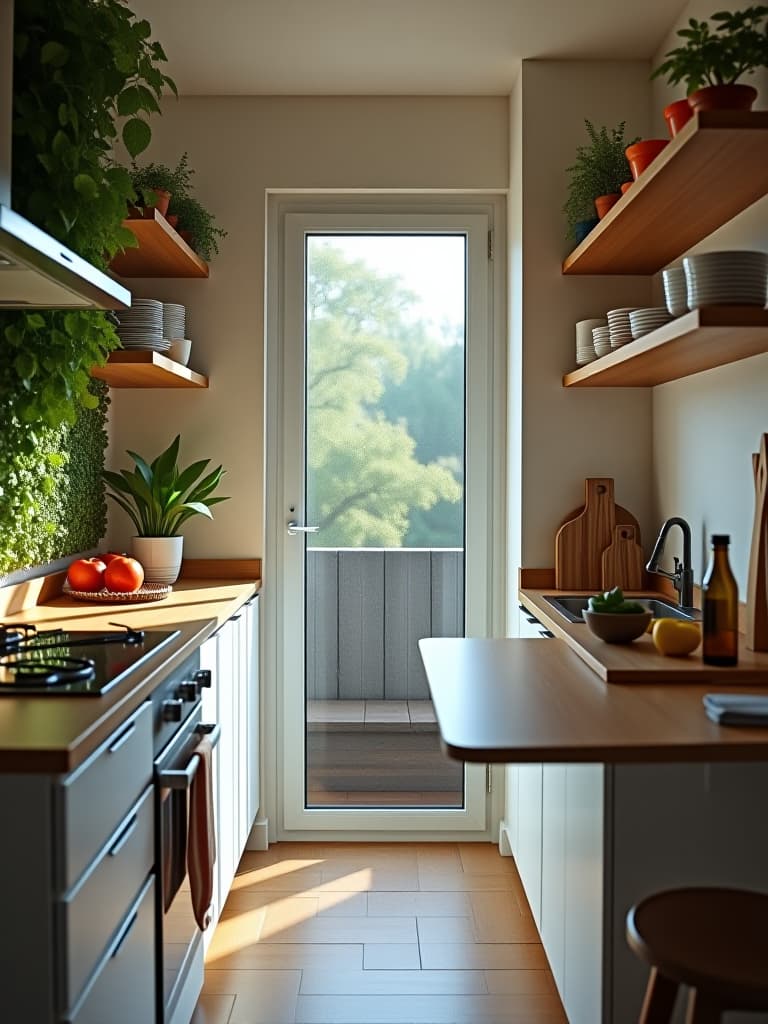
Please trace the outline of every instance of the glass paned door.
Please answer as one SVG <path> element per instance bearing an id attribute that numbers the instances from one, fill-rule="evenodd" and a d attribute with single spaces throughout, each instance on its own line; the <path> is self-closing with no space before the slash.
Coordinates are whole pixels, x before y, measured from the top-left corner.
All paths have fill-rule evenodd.
<path id="1" fill-rule="evenodd" d="M 361 218 L 355 214 L 287 215 L 285 235 L 284 428 L 284 636 L 283 808 L 286 828 L 483 828 L 485 817 L 484 770 L 451 760 L 443 752 L 417 644 L 420 637 L 465 635 L 474 614 L 476 636 L 487 590 L 485 571 L 468 557 L 488 508 L 473 512 L 484 473 L 474 466 L 469 396 L 479 369 L 469 350 L 484 348 L 480 278 L 487 262 L 485 216 L 482 238 L 471 217 L 427 216 Z M 469 601 L 473 584 L 479 600 Z"/>

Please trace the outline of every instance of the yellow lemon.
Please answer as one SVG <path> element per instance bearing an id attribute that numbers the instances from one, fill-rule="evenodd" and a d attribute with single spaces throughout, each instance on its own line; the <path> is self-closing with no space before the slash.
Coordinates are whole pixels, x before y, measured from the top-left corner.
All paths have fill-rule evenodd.
<path id="1" fill-rule="evenodd" d="M 657 618 L 651 618 L 645 631 L 646 633 L 651 634 L 655 625 L 658 620 Z"/>
<path id="2" fill-rule="evenodd" d="M 695 622 L 666 618 L 655 619 L 652 634 L 652 639 L 656 648 L 661 654 L 669 656 L 684 656 L 689 654 L 697 648 L 701 641 L 701 629 L 699 624 Z"/>

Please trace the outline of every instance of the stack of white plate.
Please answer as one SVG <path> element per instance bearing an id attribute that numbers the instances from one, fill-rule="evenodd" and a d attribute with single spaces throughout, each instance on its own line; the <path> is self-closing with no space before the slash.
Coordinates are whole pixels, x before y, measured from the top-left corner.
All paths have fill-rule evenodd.
<path id="1" fill-rule="evenodd" d="M 650 307 L 633 310 L 629 315 L 632 337 L 636 339 L 670 322 L 673 318 L 666 307 Z"/>
<path id="2" fill-rule="evenodd" d="M 116 330 L 125 349 L 141 349 L 166 352 L 170 345 L 163 335 L 163 315 L 162 304 L 159 300 L 133 298 L 131 308 L 119 312 L 118 316 L 120 323 Z"/>
<path id="3" fill-rule="evenodd" d="M 599 357 L 607 354 L 611 351 L 612 347 L 610 330 L 609 326 L 595 327 L 592 332 L 593 343 L 596 354 Z"/>
<path id="4" fill-rule="evenodd" d="M 720 251 L 694 255 L 683 259 L 683 263 L 687 285 L 687 301 L 690 309 L 721 305 L 766 306 L 768 285 L 768 253 L 756 251 Z"/>
<path id="5" fill-rule="evenodd" d="M 609 310 L 607 314 L 610 336 L 611 346 L 615 348 L 619 347 L 633 340 L 629 316 L 634 307 L 622 307 L 613 310 Z"/>
<path id="6" fill-rule="evenodd" d="M 576 323 L 576 362 L 578 366 L 584 365 L 589 362 L 593 361 L 597 356 L 593 343 L 593 339 L 592 332 L 595 327 L 605 326 L 608 322 L 602 318 L 590 318 L 592 319 L 583 320 Z"/>
<path id="7" fill-rule="evenodd" d="M 164 302 L 162 306 L 163 332 L 163 338 L 171 340 L 185 338 L 185 306 L 181 304 Z"/>
<path id="8" fill-rule="evenodd" d="M 687 298 L 687 289 L 685 273 L 682 267 L 674 267 L 663 270 L 663 281 L 666 305 L 668 311 L 672 317 L 679 317 L 688 311 Z"/>

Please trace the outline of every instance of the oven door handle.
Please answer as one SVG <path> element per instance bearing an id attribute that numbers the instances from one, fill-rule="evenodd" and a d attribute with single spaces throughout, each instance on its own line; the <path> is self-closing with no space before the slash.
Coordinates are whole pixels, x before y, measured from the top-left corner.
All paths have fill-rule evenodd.
<path id="1" fill-rule="evenodd" d="M 190 789 L 200 762 L 200 754 L 193 754 L 185 769 L 175 769 L 159 770 L 156 780 L 158 785 L 163 788 L 179 790 Z M 200 724 L 194 729 L 198 733 L 207 736 L 213 748 L 218 744 L 221 734 L 221 728 L 219 724 Z"/>

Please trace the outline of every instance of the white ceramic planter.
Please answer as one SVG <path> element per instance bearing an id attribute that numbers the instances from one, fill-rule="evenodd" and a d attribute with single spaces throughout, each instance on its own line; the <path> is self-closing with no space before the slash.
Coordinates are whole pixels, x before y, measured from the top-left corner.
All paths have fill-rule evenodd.
<path id="1" fill-rule="evenodd" d="M 132 537 L 132 554 L 142 564 L 145 574 L 145 582 L 154 583 L 171 584 L 177 580 L 181 566 L 183 543 L 183 537 Z"/>

